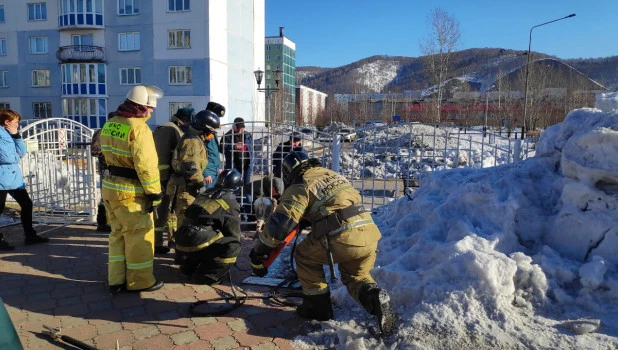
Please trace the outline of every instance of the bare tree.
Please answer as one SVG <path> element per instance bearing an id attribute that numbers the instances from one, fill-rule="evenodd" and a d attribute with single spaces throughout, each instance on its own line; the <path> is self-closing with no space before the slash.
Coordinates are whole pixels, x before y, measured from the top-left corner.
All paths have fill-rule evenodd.
<path id="1" fill-rule="evenodd" d="M 437 91 L 434 97 L 434 107 L 436 112 L 437 122 L 440 122 L 440 107 L 442 102 L 443 90 L 442 82 L 446 80 L 450 71 L 453 57 L 460 44 L 461 36 L 459 22 L 447 12 L 443 9 L 437 8 L 430 12 L 427 18 L 429 31 L 426 37 L 419 42 L 420 50 L 424 57 L 425 71 L 426 76 L 436 87 Z"/>

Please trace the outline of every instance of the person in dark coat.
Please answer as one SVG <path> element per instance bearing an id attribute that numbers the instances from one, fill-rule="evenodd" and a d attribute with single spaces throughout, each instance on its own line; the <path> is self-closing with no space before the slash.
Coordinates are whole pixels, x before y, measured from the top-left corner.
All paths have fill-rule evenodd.
<path id="1" fill-rule="evenodd" d="M 243 118 L 235 118 L 233 128 L 222 137 L 220 144 L 221 149 L 219 150 L 224 154 L 225 160 L 225 169 L 237 169 L 243 176 L 243 183 L 247 184 L 251 183 L 252 177 L 253 154 L 254 152 L 252 133 L 245 131 L 245 123 Z"/>
<path id="2" fill-rule="evenodd" d="M 235 262 L 240 252 L 240 236 L 241 232 L 240 221 L 240 208 L 234 193 L 242 184 L 241 174 L 234 169 L 226 169 L 219 176 L 215 186 L 200 194 L 190 206 L 185 210 L 185 217 L 176 235 L 176 249 L 182 252 L 185 256 L 180 267 L 180 271 L 191 278 L 194 283 L 211 285 L 219 283 L 223 279 Z"/>
<path id="3" fill-rule="evenodd" d="M 273 176 L 275 177 L 282 178 L 282 160 L 292 151 L 298 151 L 305 152 L 304 148 L 303 148 L 301 143 L 302 139 L 302 134 L 298 132 L 294 132 L 290 137 L 288 141 L 280 143 L 273 154 Z"/>

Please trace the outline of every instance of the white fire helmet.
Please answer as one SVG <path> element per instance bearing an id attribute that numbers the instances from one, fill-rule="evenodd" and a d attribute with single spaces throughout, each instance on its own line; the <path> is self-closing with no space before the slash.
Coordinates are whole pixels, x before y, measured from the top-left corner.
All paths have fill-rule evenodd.
<path id="1" fill-rule="evenodd" d="M 154 108 L 156 108 L 157 104 L 157 99 L 162 98 L 164 94 L 162 90 L 155 86 L 150 85 L 144 86 L 140 85 L 132 88 L 127 94 L 126 99 L 138 104 Z"/>

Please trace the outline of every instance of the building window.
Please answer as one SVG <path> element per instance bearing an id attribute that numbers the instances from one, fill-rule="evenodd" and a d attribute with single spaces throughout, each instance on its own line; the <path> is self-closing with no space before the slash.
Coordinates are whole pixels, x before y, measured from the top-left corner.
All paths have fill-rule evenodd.
<path id="1" fill-rule="evenodd" d="M 118 33 L 118 43 L 119 51 L 131 51 L 140 50 L 140 32 L 132 32 L 128 33 Z"/>
<path id="2" fill-rule="evenodd" d="M 188 107 L 192 107 L 192 103 L 188 102 L 170 102 L 169 105 L 170 120 L 177 111 L 178 109 Z"/>
<path id="3" fill-rule="evenodd" d="M 0 102 L 0 109 L 11 109 L 10 104 L 11 103 L 4 103 Z"/>
<path id="4" fill-rule="evenodd" d="M 190 0 L 168 0 L 168 7 L 169 11 L 174 12 L 186 11 L 190 11 Z"/>
<path id="5" fill-rule="evenodd" d="M 118 15 L 134 15 L 139 14 L 139 0 L 118 0 Z"/>
<path id="6" fill-rule="evenodd" d="M 50 71 L 48 70 L 33 70 L 32 73 L 32 86 L 35 87 L 46 87 L 50 86 Z"/>
<path id="7" fill-rule="evenodd" d="M 4 5 L 0 6 L 0 23 L 4 23 L 5 21 L 5 17 L 4 6 L 2 6 Z"/>
<path id="8" fill-rule="evenodd" d="M 179 85 L 190 84 L 192 83 L 191 68 L 190 66 L 169 66 L 169 85 Z"/>
<path id="9" fill-rule="evenodd" d="M 0 56 L 4 56 L 7 55 L 6 40 L 7 39 L 0 39 Z"/>
<path id="10" fill-rule="evenodd" d="M 270 45 L 266 45 L 266 51 L 270 51 Z"/>
<path id="11" fill-rule="evenodd" d="M 48 51 L 48 38 L 46 37 L 31 37 L 29 38 L 30 50 L 30 54 L 46 54 Z"/>
<path id="12" fill-rule="evenodd" d="M 168 33 L 168 48 L 190 48 L 191 46 L 190 34 L 190 30 L 169 30 Z"/>
<path id="13" fill-rule="evenodd" d="M 141 68 L 137 67 L 134 67 L 130 68 L 120 68 L 120 84 L 123 85 L 132 85 L 141 84 Z"/>
<path id="14" fill-rule="evenodd" d="M 34 102 L 33 105 L 33 115 L 35 119 L 51 118 L 52 116 L 52 106 L 51 102 Z"/>
<path id="15" fill-rule="evenodd" d="M 266 60 L 270 60 L 270 55 L 266 55 Z"/>
<path id="16" fill-rule="evenodd" d="M 8 87 L 7 75 L 8 71 L 0 71 L 0 87 Z"/>
<path id="17" fill-rule="evenodd" d="M 70 36 L 72 37 L 72 41 L 74 46 L 78 46 L 77 50 L 82 51 L 93 51 L 92 47 L 94 43 L 93 36 L 93 34 L 78 34 Z"/>
<path id="18" fill-rule="evenodd" d="M 42 2 L 40 3 L 30 3 L 26 6 L 28 6 L 28 20 L 31 21 L 36 21 L 47 20 L 46 5 L 46 3 Z"/>

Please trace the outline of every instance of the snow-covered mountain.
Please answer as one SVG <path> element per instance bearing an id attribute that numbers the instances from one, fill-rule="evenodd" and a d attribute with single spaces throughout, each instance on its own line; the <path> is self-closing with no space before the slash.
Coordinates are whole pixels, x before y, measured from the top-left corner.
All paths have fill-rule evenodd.
<path id="1" fill-rule="evenodd" d="M 298 83 L 330 94 L 388 92 L 398 92 L 406 90 L 425 90 L 432 85 L 424 74 L 423 57 L 385 56 L 372 56 L 344 66 L 333 68 L 309 67 L 296 67 Z M 453 90 L 484 91 L 498 79 L 505 76 L 510 80 L 515 79 L 522 72 L 527 60 L 526 52 L 494 48 L 469 49 L 458 52 L 453 61 L 453 68 L 447 79 Z M 539 53 L 533 53 L 532 64 L 539 64 L 540 60 L 551 63 L 548 69 L 564 74 L 572 71 L 578 85 L 584 90 L 599 90 L 599 85 L 615 91 L 618 87 L 618 56 L 593 59 L 575 59 L 565 60 Z"/>

